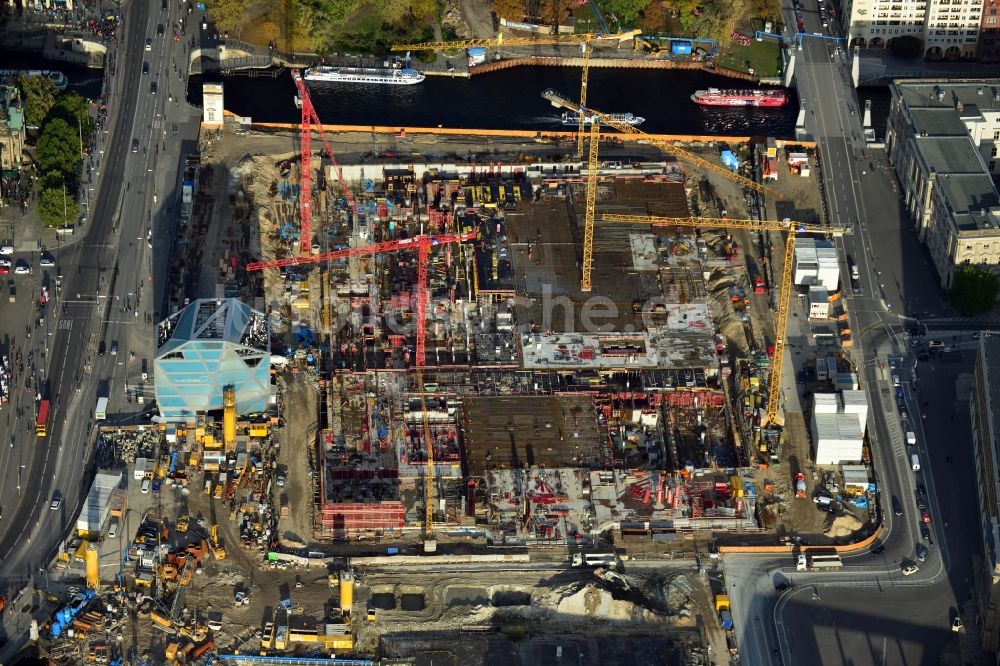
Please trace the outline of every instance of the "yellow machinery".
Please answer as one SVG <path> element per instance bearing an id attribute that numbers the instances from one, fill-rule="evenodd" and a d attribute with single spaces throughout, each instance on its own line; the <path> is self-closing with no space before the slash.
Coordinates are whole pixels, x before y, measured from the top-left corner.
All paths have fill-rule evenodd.
<path id="1" fill-rule="evenodd" d="M 100 584 L 99 563 L 99 552 L 96 543 L 90 543 L 87 547 L 84 557 L 86 568 L 86 581 L 87 587 L 95 590 L 99 588 Z"/>
<path id="2" fill-rule="evenodd" d="M 604 124 L 627 134 L 648 137 L 648 142 L 659 147 L 690 163 L 723 176 L 742 185 L 763 193 L 768 193 L 778 198 L 787 199 L 786 195 L 773 191 L 751 179 L 736 174 L 720 164 L 716 164 L 677 146 L 673 142 L 650 136 L 633 126 L 591 108 L 585 108 L 550 88 L 541 95 L 557 108 L 563 108 L 581 114 L 586 113 L 594 117 L 590 133 L 590 148 L 588 162 L 587 204 L 585 210 L 585 221 L 581 283 L 581 291 L 589 292 L 592 286 L 591 278 L 593 255 L 593 240 L 598 174 L 598 152 L 600 125 Z M 582 137 L 582 130 L 578 136 Z"/>
<path id="3" fill-rule="evenodd" d="M 190 517 L 186 514 L 179 517 L 176 523 L 175 528 L 176 533 L 186 533 L 189 527 Z"/>
<path id="4" fill-rule="evenodd" d="M 794 254 L 797 233 L 815 233 L 839 236 L 849 232 L 843 229 L 814 225 L 806 225 L 789 220 L 757 220 L 718 218 L 677 218 L 615 214 L 602 214 L 602 221 L 645 224 L 656 226 L 695 227 L 737 229 L 752 231 L 782 231 L 787 233 L 784 262 L 777 301 L 777 318 L 775 328 L 775 337 L 766 415 L 762 426 L 780 426 L 778 416 L 786 334 L 790 298 L 793 290 Z"/>
<path id="5" fill-rule="evenodd" d="M 232 385 L 226 385 L 223 390 L 223 406 L 224 410 L 223 419 L 223 433 L 224 447 L 226 451 L 233 451 L 236 447 L 236 398 L 235 387 Z"/>
<path id="6" fill-rule="evenodd" d="M 425 511 L 424 534 L 424 552 L 429 553 L 436 551 L 436 542 L 433 531 L 433 507 L 435 499 L 435 484 L 434 454 L 429 422 L 429 414 L 426 402 L 425 385 L 420 365 L 418 362 L 416 369 L 417 388 L 420 395 L 421 416 L 423 427 L 423 434 L 427 457 L 424 478 Z M 417 325 L 423 325 L 422 321 Z"/>
<path id="7" fill-rule="evenodd" d="M 217 560 L 223 560 L 226 556 L 226 552 L 218 537 L 218 524 L 213 524 L 210 531 L 211 539 L 209 543 L 213 554 Z"/>
<path id="8" fill-rule="evenodd" d="M 432 42 L 416 44 L 406 44 L 393 46 L 391 51 L 442 50 L 476 48 L 492 48 L 504 46 L 524 46 L 577 44 L 581 47 L 582 63 L 580 99 L 576 111 L 578 115 L 577 154 L 583 156 L 586 119 L 589 114 L 585 112 L 587 100 L 587 90 L 589 75 L 589 61 L 592 42 L 622 42 L 634 39 L 641 33 L 640 29 L 625 32 L 612 34 L 584 33 L 573 35 L 541 35 L 521 37 L 505 37 L 502 33 L 491 39 L 476 39 L 446 42 Z"/>
<path id="9" fill-rule="evenodd" d="M 350 617 L 353 604 L 354 586 L 354 580 L 352 571 L 345 569 L 340 572 L 339 577 L 339 585 L 340 607 L 342 616 L 346 618 Z"/>

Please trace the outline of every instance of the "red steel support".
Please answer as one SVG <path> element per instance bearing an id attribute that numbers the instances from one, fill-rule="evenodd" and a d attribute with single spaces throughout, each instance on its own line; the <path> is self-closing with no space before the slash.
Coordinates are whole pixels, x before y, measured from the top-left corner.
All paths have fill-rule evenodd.
<path id="1" fill-rule="evenodd" d="M 426 313 L 429 292 L 428 283 L 428 260 L 430 241 L 425 235 L 418 246 L 418 265 L 416 323 L 416 367 L 425 367 L 426 358 L 425 354 L 426 332 Z"/>
<path id="2" fill-rule="evenodd" d="M 303 255 L 308 255 L 311 251 L 311 207 L 312 185 L 311 160 L 311 133 L 314 125 L 318 131 L 329 158 L 335 170 L 345 196 L 357 220 L 357 210 L 355 200 L 344 179 L 342 170 L 336 158 L 311 99 L 308 89 L 299 70 L 293 68 L 291 72 L 301 104 L 301 125 L 300 140 L 301 162 L 300 187 L 300 250 Z"/>
<path id="3" fill-rule="evenodd" d="M 301 107 L 300 150 L 301 154 L 300 173 L 300 252 L 304 255 L 308 255 L 311 251 L 311 202 L 312 190 L 311 157 L 311 121 L 314 114 L 308 91 L 298 70 L 292 69 L 292 76 L 298 91 Z"/>

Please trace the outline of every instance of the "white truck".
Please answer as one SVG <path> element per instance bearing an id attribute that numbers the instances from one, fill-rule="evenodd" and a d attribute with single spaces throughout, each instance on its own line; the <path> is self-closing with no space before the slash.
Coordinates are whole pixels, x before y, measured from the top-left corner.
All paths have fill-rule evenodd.
<path id="1" fill-rule="evenodd" d="M 798 554 L 796 571 L 820 570 L 829 570 L 843 568 L 843 563 L 839 555 L 834 553 L 827 554 Z"/>
<path id="2" fill-rule="evenodd" d="M 614 553 L 574 553 L 572 559 L 572 566 L 577 567 L 614 567 L 616 564 L 616 558 Z"/>

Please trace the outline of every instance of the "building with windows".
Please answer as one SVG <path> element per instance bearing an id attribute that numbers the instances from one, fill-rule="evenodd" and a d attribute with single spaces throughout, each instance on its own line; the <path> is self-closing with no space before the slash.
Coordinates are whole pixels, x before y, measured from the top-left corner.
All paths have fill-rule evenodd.
<path id="1" fill-rule="evenodd" d="M 977 57 L 981 62 L 990 63 L 1000 62 L 1000 13 L 1000 0 L 984 0 L 980 29 L 978 50 Z"/>
<path id="2" fill-rule="evenodd" d="M 9 171 L 20 168 L 24 144 L 25 127 L 24 122 L 24 109 L 19 90 L 16 86 L 0 85 L 0 170 Z"/>
<path id="3" fill-rule="evenodd" d="M 1000 666 L 1000 583 L 1000 483 L 1000 396 L 1000 335 L 984 332 L 980 340 L 973 382 L 970 414 L 978 496 L 982 546 L 981 561 L 978 557 L 973 570 L 978 609 L 977 621 L 981 630 L 983 651 L 994 655 L 994 663 Z"/>
<path id="4" fill-rule="evenodd" d="M 944 287 L 950 289 L 956 265 L 967 264 L 988 267 L 1000 273 L 1000 197 L 993 178 L 998 172 L 997 147 L 1000 142 L 1000 79 L 955 81 L 897 80 L 890 87 L 892 97 L 886 132 L 886 150 L 898 178 L 904 203 L 913 220 L 914 229 L 929 251 Z"/>
<path id="5" fill-rule="evenodd" d="M 887 47 L 893 39 L 903 36 L 917 37 L 921 42 L 925 59 L 971 59 L 976 57 L 979 46 L 979 36 L 983 18 L 984 0 L 853 0 L 844 5 L 843 15 L 844 27 L 850 45 L 865 48 Z"/>
<path id="6" fill-rule="evenodd" d="M 201 299 L 192 303 L 159 324 L 156 356 L 154 362 L 157 403 L 162 417 L 171 422 L 190 422 L 200 412 L 221 410 L 223 406 L 223 388 L 229 384 L 235 387 L 238 412 L 242 414 L 264 411 L 270 398 L 270 339 L 266 316 L 236 299 Z"/>

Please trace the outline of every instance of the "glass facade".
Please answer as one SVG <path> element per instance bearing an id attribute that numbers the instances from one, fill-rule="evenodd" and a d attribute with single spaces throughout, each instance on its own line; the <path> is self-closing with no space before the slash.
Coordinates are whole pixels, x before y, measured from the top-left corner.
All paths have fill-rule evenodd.
<path id="1" fill-rule="evenodd" d="M 265 411 L 270 394 L 270 340 L 266 316 L 236 299 L 202 299 L 192 303 L 159 324 L 157 353 L 154 362 L 157 403 L 162 417 L 168 421 L 191 422 L 198 412 L 221 410 L 223 406 L 223 388 L 230 384 L 235 387 L 238 413 L 243 414 Z"/>

